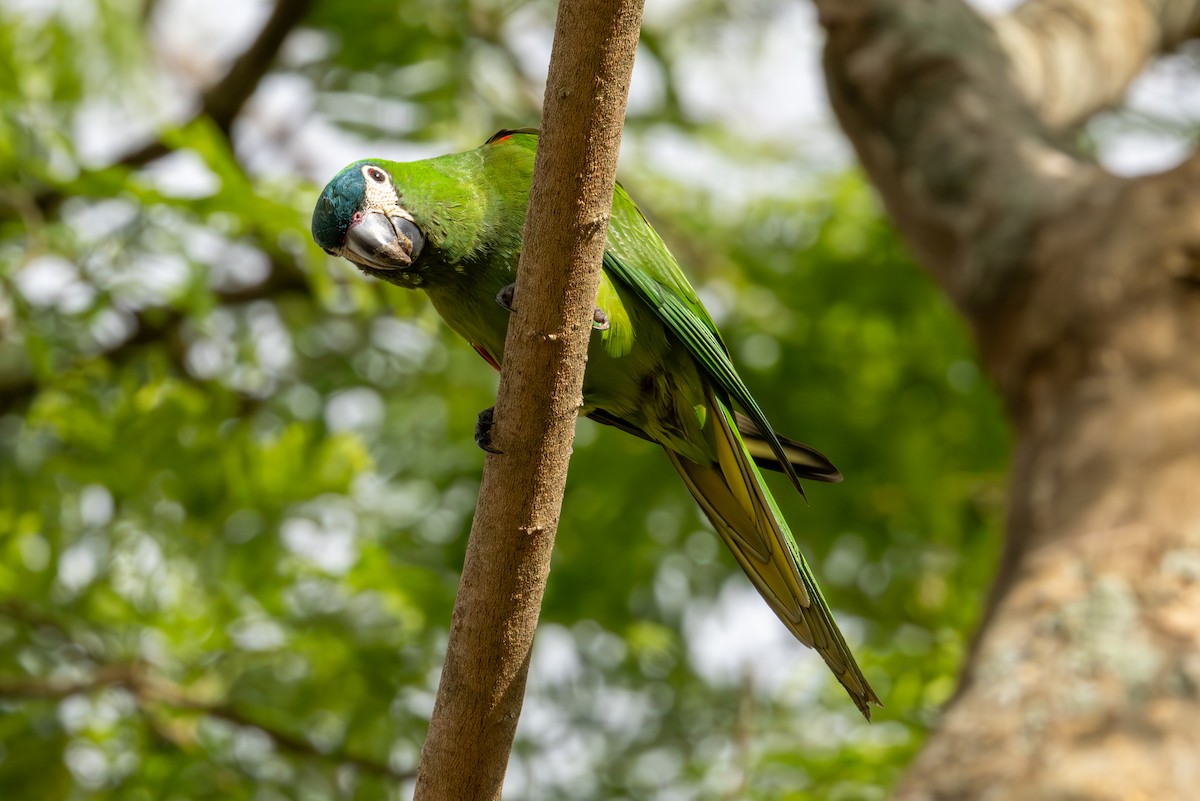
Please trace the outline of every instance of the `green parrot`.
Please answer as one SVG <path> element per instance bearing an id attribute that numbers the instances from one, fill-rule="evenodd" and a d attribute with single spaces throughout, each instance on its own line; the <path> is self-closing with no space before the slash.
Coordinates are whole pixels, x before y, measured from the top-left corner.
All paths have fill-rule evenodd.
<path id="1" fill-rule="evenodd" d="M 801 643 L 816 649 L 868 720 L 871 704 L 881 705 L 854 659 L 809 568 L 758 469 L 783 471 L 800 491 L 800 478 L 837 483 L 841 473 L 818 451 L 777 434 L 738 375 L 714 323 L 668 249 L 619 183 L 615 189 L 584 381 L 582 414 L 662 446 L 689 490 L 766 602 Z M 537 143 L 536 130 L 504 130 L 475 150 L 406 164 L 375 159 L 356 162 L 343 169 L 323 190 L 312 216 L 312 237 L 328 253 L 352 261 L 362 272 L 399 286 L 424 290 L 442 318 L 497 370 L 502 361 L 509 315 L 520 302 L 512 297 Z M 482 412 L 476 428 L 476 441 L 490 451 L 491 410 Z"/>

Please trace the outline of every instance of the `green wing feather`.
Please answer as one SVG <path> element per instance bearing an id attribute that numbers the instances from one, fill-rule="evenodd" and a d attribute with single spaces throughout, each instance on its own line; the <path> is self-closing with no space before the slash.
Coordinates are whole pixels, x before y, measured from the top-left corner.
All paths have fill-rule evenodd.
<path id="1" fill-rule="evenodd" d="M 750 430 L 754 439 L 767 445 L 768 453 L 802 494 L 793 450 L 776 433 L 736 371 L 715 326 L 668 250 L 619 185 L 616 190 L 604 267 L 609 276 L 633 289 L 695 360 L 709 381 L 705 390 L 716 450 L 716 462 L 703 465 L 666 448 L 673 464 L 740 565 L 767 602 L 798 639 L 818 651 L 865 717 L 870 718 L 870 704 L 881 705 L 857 664 L 838 627 L 812 573 L 760 475 L 756 462 L 768 455 L 751 453 L 738 429 Z M 745 410 L 747 417 L 740 423 L 729 401 Z M 841 477 L 829 464 L 829 476 Z"/>
<path id="2" fill-rule="evenodd" d="M 783 446 L 788 456 L 788 462 L 800 477 L 828 483 L 841 483 L 843 476 L 827 457 L 812 447 L 792 439 L 776 434 L 776 438 Z M 735 426 L 754 460 L 760 468 L 783 472 L 784 468 L 775 455 L 764 434 L 750 418 L 739 412 L 734 413 Z"/>
<path id="3" fill-rule="evenodd" d="M 829 483 L 840 483 L 844 478 L 829 459 L 812 447 L 781 435 L 776 435 L 788 454 L 788 461 L 792 467 L 802 478 Z M 750 418 L 739 412 L 734 412 L 735 425 L 754 461 L 761 468 L 783 473 L 784 468 L 774 454 L 762 433 Z M 594 409 L 587 416 L 596 422 L 614 427 L 632 435 L 651 442 L 656 441 L 640 428 L 602 409 Z"/>
<path id="4" fill-rule="evenodd" d="M 761 433 L 786 474 L 803 497 L 804 491 L 783 444 L 736 371 L 714 323 L 663 242 L 619 183 L 615 188 L 608 249 L 604 257 L 604 270 L 635 290 L 665 324 L 685 345 L 702 367 L 730 398 L 745 411 Z"/>

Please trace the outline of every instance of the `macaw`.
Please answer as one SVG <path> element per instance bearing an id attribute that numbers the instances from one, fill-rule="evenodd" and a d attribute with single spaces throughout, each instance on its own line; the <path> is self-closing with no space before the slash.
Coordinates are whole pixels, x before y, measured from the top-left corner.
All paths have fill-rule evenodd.
<path id="1" fill-rule="evenodd" d="M 811 571 L 759 471 L 759 466 L 784 472 L 801 493 L 800 478 L 837 483 L 842 476 L 827 458 L 812 448 L 777 434 L 738 374 L 713 321 L 666 246 L 619 183 L 615 188 L 584 381 L 582 414 L 662 446 L 694 498 L 768 605 L 802 643 L 817 650 L 865 717 L 870 718 L 870 704 L 881 705 L 848 648 Z M 536 130 L 501 130 L 478 149 L 405 164 L 370 158 L 347 166 L 324 187 L 312 216 L 314 241 L 330 255 L 347 258 L 364 273 L 399 286 L 423 290 L 445 322 L 497 370 L 503 359 L 508 316 L 519 302 L 513 295 L 537 142 Z M 475 438 L 490 451 L 490 409 L 479 419 Z"/>

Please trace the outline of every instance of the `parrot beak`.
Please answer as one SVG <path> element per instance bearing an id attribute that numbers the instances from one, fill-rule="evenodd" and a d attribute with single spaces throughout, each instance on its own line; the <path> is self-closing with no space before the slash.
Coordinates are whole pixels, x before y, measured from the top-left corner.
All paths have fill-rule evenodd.
<path id="1" fill-rule="evenodd" d="M 398 270 L 411 266 L 419 255 L 424 242 L 424 237 L 414 223 L 407 219 L 397 216 L 389 217 L 381 212 L 372 211 L 356 215 L 347 232 L 343 255 L 364 267 L 381 270 Z"/>

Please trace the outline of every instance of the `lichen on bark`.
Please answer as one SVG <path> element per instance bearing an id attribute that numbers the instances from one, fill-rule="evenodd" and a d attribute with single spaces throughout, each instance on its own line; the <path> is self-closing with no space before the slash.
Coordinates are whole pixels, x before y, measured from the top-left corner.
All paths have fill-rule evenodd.
<path id="1" fill-rule="evenodd" d="M 979 344 L 981 361 L 1005 400 L 1015 439 L 1005 554 L 958 691 L 895 796 L 903 800 L 1193 799 L 1200 774 L 1200 680 L 1200 552 L 1200 326 L 1200 293 L 1193 278 L 1200 251 L 1200 155 L 1161 175 L 1130 179 L 1111 176 L 1070 145 L 1076 125 L 1119 100 L 1135 75 L 1159 52 L 1200 33 L 1200 1 L 1032 0 L 1005 17 L 985 18 L 959 0 L 815 0 L 828 34 L 824 63 L 833 107 L 898 228 L 967 319 Z"/>

